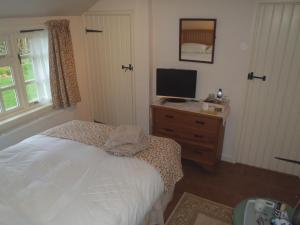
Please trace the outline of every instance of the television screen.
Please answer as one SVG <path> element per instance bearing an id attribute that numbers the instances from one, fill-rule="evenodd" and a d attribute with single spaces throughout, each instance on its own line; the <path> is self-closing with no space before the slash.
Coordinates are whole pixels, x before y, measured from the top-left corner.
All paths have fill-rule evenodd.
<path id="1" fill-rule="evenodd" d="M 170 69 L 165 69 L 159 68 L 157 70 L 156 91 L 157 89 L 156 94 L 160 96 L 178 97 L 187 98 L 195 98 L 196 87 L 197 71 L 195 70 Z"/>

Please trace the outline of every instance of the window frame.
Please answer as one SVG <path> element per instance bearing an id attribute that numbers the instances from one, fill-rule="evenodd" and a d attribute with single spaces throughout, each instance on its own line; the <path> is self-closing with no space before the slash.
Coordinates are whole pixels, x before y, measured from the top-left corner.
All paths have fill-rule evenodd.
<path id="1" fill-rule="evenodd" d="M 0 56 L 0 66 L 7 66 L 11 67 L 14 84 L 11 86 L 0 88 L 0 122 L 23 113 L 25 113 L 38 108 L 52 105 L 52 102 L 44 103 L 37 101 L 30 102 L 27 98 L 26 85 L 33 83 L 37 84 L 36 79 L 32 80 L 25 81 L 24 75 L 21 62 L 18 56 L 19 54 L 17 42 L 18 39 L 26 37 L 26 35 L 18 32 L 14 32 L 4 33 L 0 32 L 0 40 L 6 41 L 7 55 L 3 56 Z M 6 90 L 15 90 L 17 98 L 17 107 L 6 111 L 4 104 L 2 93 Z"/>
<path id="2" fill-rule="evenodd" d="M 18 66 L 14 58 L 14 54 L 15 50 L 11 42 L 12 38 L 13 38 L 14 34 L 7 34 L 5 35 L 0 35 L 1 40 L 4 40 L 6 43 L 7 53 L 9 53 L 5 56 L 0 56 L 0 66 L 2 67 L 6 66 L 10 67 L 12 73 L 12 77 L 14 82 L 14 84 L 10 86 L 2 88 L 0 88 L 0 98 L 1 102 L 0 103 L 1 107 L 0 118 L 4 117 L 9 114 L 12 113 L 19 111 L 22 105 L 22 99 L 19 97 L 21 96 L 18 90 L 19 90 L 20 84 L 18 81 L 17 77 L 18 71 Z M 4 102 L 2 94 L 5 90 L 11 90 L 9 89 L 14 89 L 16 93 L 17 97 L 17 107 L 8 111 L 6 110 L 4 106 Z"/>

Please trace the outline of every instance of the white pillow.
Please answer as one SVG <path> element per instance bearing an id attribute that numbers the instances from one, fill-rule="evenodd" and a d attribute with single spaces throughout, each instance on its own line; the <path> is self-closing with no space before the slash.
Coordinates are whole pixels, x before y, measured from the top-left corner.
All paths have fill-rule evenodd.
<path id="1" fill-rule="evenodd" d="M 212 54 L 212 46 L 208 46 L 207 50 L 206 48 L 206 53 L 208 54 Z"/>
<path id="2" fill-rule="evenodd" d="M 209 46 L 203 44 L 197 43 L 185 43 L 181 45 L 181 51 L 185 53 L 205 53 L 207 49 Z"/>
<path id="3" fill-rule="evenodd" d="M 111 132 L 111 133 L 108 139 L 104 145 L 104 149 L 105 151 L 118 156 L 132 156 L 143 150 L 147 149 L 149 144 L 148 139 L 141 128 L 139 127 L 127 125 L 121 125 Z"/>

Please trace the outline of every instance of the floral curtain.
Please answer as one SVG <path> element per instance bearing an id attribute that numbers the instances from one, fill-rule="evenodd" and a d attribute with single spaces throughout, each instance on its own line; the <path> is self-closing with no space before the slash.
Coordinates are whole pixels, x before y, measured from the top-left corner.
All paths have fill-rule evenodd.
<path id="1" fill-rule="evenodd" d="M 45 22 L 48 28 L 49 36 L 49 55 L 50 77 L 50 84 L 53 104 L 54 108 L 64 108 L 72 106 L 81 101 L 79 89 L 77 81 L 75 63 L 73 52 L 73 48 L 72 43 L 68 20 L 52 20 Z"/>

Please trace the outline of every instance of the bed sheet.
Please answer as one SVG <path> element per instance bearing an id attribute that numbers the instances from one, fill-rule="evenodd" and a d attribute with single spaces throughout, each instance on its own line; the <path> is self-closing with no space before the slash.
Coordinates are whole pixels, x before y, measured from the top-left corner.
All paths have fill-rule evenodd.
<path id="1" fill-rule="evenodd" d="M 84 225 L 137 225 L 142 223 L 144 217 L 151 209 L 153 205 L 162 194 L 164 189 L 164 184 L 158 171 L 144 161 L 133 158 L 117 157 L 111 155 L 96 147 L 69 140 L 40 135 L 36 135 L 23 141 L 0 152 L 0 225 Z"/>

